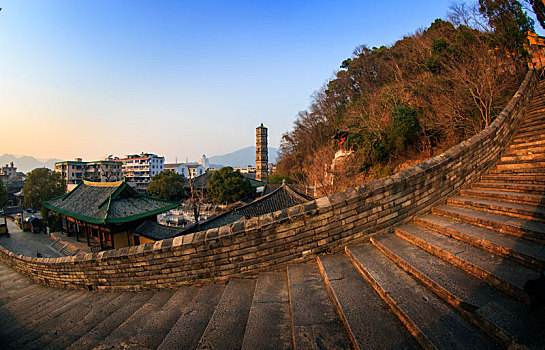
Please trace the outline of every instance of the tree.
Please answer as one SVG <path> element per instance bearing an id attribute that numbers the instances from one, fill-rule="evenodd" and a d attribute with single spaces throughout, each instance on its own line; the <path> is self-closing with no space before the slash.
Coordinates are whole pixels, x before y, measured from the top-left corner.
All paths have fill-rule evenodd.
<path id="1" fill-rule="evenodd" d="M 224 203 L 228 202 L 230 203 L 254 196 L 255 190 L 251 185 L 249 180 L 243 176 L 239 171 L 235 171 L 230 167 L 224 167 L 214 173 L 209 181 L 208 180 L 207 194 L 210 200 L 215 203 Z"/>
<path id="2" fill-rule="evenodd" d="M 28 174 L 25 186 L 23 188 L 24 201 L 23 202 L 24 206 L 36 209 L 40 209 L 43 220 L 47 222 L 47 225 L 55 231 L 60 229 L 61 224 L 59 216 L 42 205 L 42 202 L 49 200 L 64 194 L 66 191 L 66 184 L 59 174 L 46 168 L 36 168 Z"/>
<path id="3" fill-rule="evenodd" d="M 42 202 L 60 196 L 66 192 L 66 184 L 59 174 L 47 168 L 37 168 L 30 172 L 27 177 L 26 183 L 23 188 L 24 199 L 23 203 L 25 207 L 30 207 L 36 209 L 42 209 Z"/>
<path id="4" fill-rule="evenodd" d="M 6 187 L 3 182 L 3 181 L 0 180 L 0 208 L 4 208 L 7 202 L 7 191 Z"/>
<path id="5" fill-rule="evenodd" d="M 150 195 L 159 198 L 171 201 L 180 201 L 186 197 L 186 193 L 187 179 L 182 174 L 178 174 L 172 171 L 163 171 L 152 178 L 146 191 Z"/>
<path id="6" fill-rule="evenodd" d="M 479 0 L 479 10 L 487 19 L 489 27 L 494 31 L 493 36 L 494 44 L 500 47 L 504 47 L 508 53 L 518 60 L 528 55 L 523 47 L 527 40 L 527 31 L 534 31 L 533 20 L 528 17 L 521 4 L 515 0 Z"/>
<path id="7" fill-rule="evenodd" d="M 541 27 L 545 29 L 545 5 L 542 0 L 527 0 L 527 1 L 532 7 L 533 11 L 535 14 L 541 26 Z"/>

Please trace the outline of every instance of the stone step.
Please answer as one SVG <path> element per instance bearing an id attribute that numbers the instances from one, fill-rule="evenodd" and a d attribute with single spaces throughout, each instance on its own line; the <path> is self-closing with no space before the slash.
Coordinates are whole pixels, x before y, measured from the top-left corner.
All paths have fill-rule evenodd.
<path id="1" fill-rule="evenodd" d="M 293 349 L 293 343 L 289 299 L 287 273 L 285 269 L 277 272 L 270 272 L 260 273 L 258 277 L 246 328 L 243 339 L 242 349 L 272 349 Z"/>
<path id="2" fill-rule="evenodd" d="M 35 291 L 38 293 L 39 285 L 33 283 L 29 284 L 23 282 L 20 284 L 15 283 L 8 286 L 4 285 L 0 285 L 0 295 L 1 307 L 5 308 L 8 303 L 15 301 L 20 298 L 27 296 L 32 292 Z"/>
<path id="3" fill-rule="evenodd" d="M 511 154 L 503 155 L 501 158 L 501 162 L 500 164 L 516 163 L 533 162 L 541 162 L 545 160 L 545 153 L 526 152 L 530 154 L 523 154 L 524 152 L 517 152 L 520 154 Z"/>
<path id="4" fill-rule="evenodd" d="M 545 148 L 544 144 L 539 146 L 532 146 L 521 148 L 509 148 L 505 150 L 502 154 L 504 156 L 529 156 L 533 155 L 541 157 L 545 156 Z"/>
<path id="5" fill-rule="evenodd" d="M 375 247 L 371 245 L 347 246 L 347 253 L 366 279 L 406 326 L 424 349 L 496 349 L 498 345 L 479 329 L 466 320 L 447 304 L 425 287 L 419 284 Z"/>
<path id="6" fill-rule="evenodd" d="M 62 341 L 61 340 L 64 335 L 68 334 L 72 335 L 76 327 L 78 327 L 83 319 L 87 319 L 97 312 L 95 310 L 99 310 L 111 303 L 112 299 L 116 299 L 122 295 L 122 293 L 116 292 L 97 292 L 97 297 L 93 294 L 93 302 L 87 310 L 83 310 L 83 312 L 76 308 L 72 311 L 65 314 L 58 321 L 51 323 L 42 336 L 28 346 L 40 349 L 54 348 L 52 349 L 62 349 L 69 345 Z"/>
<path id="7" fill-rule="evenodd" d="M 336 254 L 332 255 L 323 255 L 318 258 L 318 263 L 337 309 L 354 344 L 360 349 L 378 348 L 393 349 L 419 349 L 418 345 L 411 335 L 380 298 L 373 289 L 362 277 L 360 273 L 349 258 L 344 254 Z"/>
<path id="8" fill-rule="evenodd" d="M 152 291 L 143 291 L 141 292 L 132 294 L 132 298 L 126 303 L 116 310 L 105 319 L 86 333 L 80 338 L 69 346 L 68 349 L 78 350 L 81 349 L 91 349 L 95 347 L 114 330 L 149 300 L 154 294 Z"/>
<path id="9" fill-rule="evenodd" d="M 527 184 L 534 184 L 541 185 L 545 184 L 545 176 L 528 175 L 514 174 L 492 174 L 488 175 L 484 175 L 480 178 L 482 182 L 505 182 Z"/>
<path id="10" fill-rule="evenodd" d="M 529 280 L 535 279 L 539 278 L 539 273 L 523 266 L 489 253 L 463 242 L 436 232 L 415 224 L 409 224 L 396 227 L 396 234 L 400 236 L 419 247 L 458 267 L 493 286 L 526 303 L 530 303 L 530 297 L 524 290 L 524 284 Z"/>
<path id="11" fill-rule="evenodd" d="M 540 147 L 544 145 L 545 143 L 545 139 L 537 138 L 539 139 L 531 140 L 527 140 L 523 139 L 515 140 L 509 145 L 507 149 L 520 149 L 532 147 Z"/>
<path id="12" fill-rule="evenodd" d="M 511 217 L 503 215 L 479 211 L 462 207 L 450 206 L 440 206 L 432 208 L 432 213 L 461 221 L 478 226 L 495 230 L 499 232 L 532 240 L 542 244 L 545 244 L 545 224 L 534 221 L 528 221 L 523 219 Z"/>
<path id="13" fill-rule="evenodd" d="M 131 337 L 129 344 L 131 348 L 146 349 L 156 349 L 161 343 L 179 318 L 186 307 L 193 300 L 199 289 L 195 287 L 180 287 L 164 305 L 139 331 L 139 332 Z"/>
<path id="14" fill-rule="evenodd" d="M 534 242 L 517 237 L 503 234 L 493 230 L 484 228 L 432 214 L 414 217 L 414 222 L 419 225 L 440 233 L 450 236 L 497 255 L 507 258 L 534 270 L 541 271 L 545 266 L 545 250 L 543 246 Z"/>
<path id="15" fill-rule="evenodd" d="M 536 131 L 541 128 L 545 125 L 545 116 L 541 116 L 529 119 L 523 122 L 520 126 L 517 132 L 521 133 L 533 131 Z"/>
<path id="16" fill-rule="evenodd" d="M 75 300 L 79 300 L 82 296 L 81 292 L 71 290 L 45 289 L 38 294 L 31 297 L 31 298 L 11 306 L 9 310 L 19 321 L 18 323 L 6 326 L 4 331 L 10 335 L 5 339 L 11 341 L 17 339 L 26 333 L 28 329 L 40 321 L 49 313 L 63 307 L 67 304 L 71 304 Z"/>
<path id="17" fill-rule="evenodd" d="M 301 263 L 299 264 L 288 265 L 288 281 L 290 297 L 294 343 L 295 349 L 352 349 L 352 343 L 331 299 L 316 263 Z"/>
<path id="18" fill-rule="evenodd" d="M 183 311 L 181 315 L 157 349 L 163 350 L 178 349 L 195 349 L 208 324 L 211 317 L 225 289 L 225 285 L 221 284 L 214 284 L 210 283 L 203 286 L 192 300 Z"/>
<path id="19" fill-rule="evenodd" d="M 500 291 L 429 253 L 394 235 L 374 237 L 375 242 L 385 254 L 404 270 L 408 272 L 429 288 L 442 299 L 457 309 L 460 313 L 468 318 L 506 348 L 516 348 L 527 347 L 531 349 L 543 349 L 545 345 L 545 318 L 543 314 L 533 312 L 532 308 Z"/>
<path id="20" fill-rule="evenodd" d="M 487 174 L 494 175 L 509 175 L 532 176 L 540 176 L 545 177 L 545 168 L 521 168 L 517 169 L 505 169 L 501 170 L 497 169 L 490 169 Z"/>
<path id="21" fill-rule="evenodd" d="M 531 184 L 523 184 L 503 182 L 479 182 L 471 185 L 471 188 L 477 190 L 487 190 L 496 191 L 494 190 L 508 191 L 518 193 L 522 193 L 538 195 L 545 195 L 545 185 Z"/>
<path id="22" fill-rule="evenodd" d="M 111 315 L 131 301 L 137 293 L 126 292 L 118 294 L 112 293 L 105 303 L 96 303 L 91 312 L 72 324 L 69 329 L 62 332 L 57 332 L 52 335 L 48 333 L 43 336 L 50 340 L 50 343 L 42 349 L 47 350 L 52 350 L 63 349 L 68 347 L 105 320 Z"/>
<path id="23" fill-rule="evenodd" d="M 154 293 L 152 297 L 115 329 L 110 332 L 106 338 L 100 341 L 98 347 L 101 348 L 113 348 L 117 346 L 123 348 L 138 347 L 133 341 L 133 337 L 141 332 L 145 325 L 152 320 L 174 293 L 172 290 L 161 290 Z"/>
<path id="24" fill-rule="evenodd" d="M 241 349 L 243 338 L 251 305 L 256 283 L 256 279 L 231 278 L 229 282 L 198 344 L 196 349 Z"/>
<path id="25" fill-rule="evenodd" d="M 541 160 L 529 161 L 521 161 L 517 160 L 512 162 L 503 161 L 499 163 L 496 165 L 496 169 L 500 170 L 509 169 L 514 169 L 523 168 L 528 169 L 541 168 L 545 167 L 545 161 Z"/>
<path id="26" fill-rule="evenodd" d="M 60 298 L 48 304 L 46 309 L 28 318 L 24 323 L 26 329 L 18 330 L 9 330 L 11 339 L 10 340 L 9 347 L 18 349 L 21 348 L 29 348 L 29 343 L 43 335 L 45 331 L 56 318 L 74 308 L 78 308 L 82 303 L 84 304 L 88 301 L 88 297 L 84 291 L 79 291 L 67 297 Z M 28 332 L 28 329 L 32 329 L 32 332 Z"/>
<path id="27" fill-rule="evenodd" d="M 517 134 L 514 138 L 511 143 L 513 145 L 524 145 L 533 144 L 533 145 L 540 144 L 544 139 L 545 141 L 545 135 L 541 133 L 533 134 L 535 133 L 524 133 L 522 134 Z"/>
<path id="28" fill-rule="evenodd" d="M 42 349 L 50 344 L 56 342 L 57 334 L 61 334 L 67 331 L 82 318 L 86 317 L 96 307 L 106 304 L 112 297 L 112 293 L 102 292 L 98 292 L 86 296 L 85 298 L 72 305 L 65 306 L 65 311 L 56 315 L 52 315 L 38 326 L 33 327 L 34 332 L 38 332 L 43 335 L 37 337 L 33 335 L 21 338 L 21 344 L 24 344 L 24 348 L 31 349 Z"/>
<path id="29" fill-rule="evenodd" d="M 26 294 L 20 295 L 19 294 L 11 300 L 7 301 L 2 305 L 5 310 L 17 310 L 28 309 L 28 306 L 36 307 L 38 305 L 43 301 L 48 300 L 53 300 L 57 294 L 64 294 L 69 292 L 62 290 L 57 290 L 50 294 L 47 293 L 49 290 L 45 287 L 41 285 L 34 285 L 34 288 L 29 289 Z M 33 309 L 28 311 L 35 311 Z"/>
<path id="30" fill-rule="evenodd" d="M 533 122 L 533 121 L 542 119 L 545 120 L 545 111 L 542 107 L 542 110 L 539 112 L 526 113 L 521 122 L 521 126 Z M 545 106 L 545 105 L 541 105 L 544 106 Z"/>
<path id="31" fill-rule="evenodd" d="M 514 203 L 493 200 L 468 197 L 455 197 L 448 199 L 447 204 L 480 210 L 481 211 L 506 215 L 523 219 L 530 221 L 537 221 L 541 222 L 545 221 L 545 208 L 538 205 L 534 205 Z"/>
<path id="32" fill-rule="evenodd" d="M 514 203 L 534 205 L 535 206 L 545 203 L 545 196 L 539 194 L 515 192 L 511 191 L 497 190 L 471 189 L 461 190 L 459 194 L 463 197 L 468 197 L 501 201 Z"/>

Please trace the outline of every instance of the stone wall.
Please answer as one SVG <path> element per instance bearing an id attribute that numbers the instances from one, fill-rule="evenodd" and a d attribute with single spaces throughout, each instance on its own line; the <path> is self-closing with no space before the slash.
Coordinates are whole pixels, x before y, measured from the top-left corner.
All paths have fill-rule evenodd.
<path id="1" fill-rule="evenodd" d="M 513 136 L 537 83 L 536 75 L 531 70 L 507 106 L 491 125 L 479 134 L 436 157 L 392 176 L 287 209 L 219 228 L 138 246 L 63 258 L 29 258 L 0 249 L 0 260 L 45 285 L 61 287 L 100 290 L 130 290 L 171 288 L 184 284 L 224 280 L 232 276 L 250 274 L 283 266 L 290 262 L 308 259 L 328 250 L 336 250 L 349 243 L 362 240 L 373 234 L 389 230 L 395 225 L 406 221 L 478 177 L 498 160 L 500 153 Z"/>

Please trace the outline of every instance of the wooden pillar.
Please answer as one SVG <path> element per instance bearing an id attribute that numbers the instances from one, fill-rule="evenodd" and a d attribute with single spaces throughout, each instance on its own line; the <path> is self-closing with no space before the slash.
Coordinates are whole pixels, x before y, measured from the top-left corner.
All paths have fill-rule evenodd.
<path id="1" fill-rule="evenodd" d="M 105 249 L 104 248 L 102 233 L 99 227 L 98 232 L 98 233 L 100 245 L 101 250 Z"/>
<path id="2" fill-rule="evenodd" d="M 86 224 L 84 227 L 84 230 L 85 232 L 88 245 L 89 247 L 90 245 L 89 230 L 89 229 Z"/>

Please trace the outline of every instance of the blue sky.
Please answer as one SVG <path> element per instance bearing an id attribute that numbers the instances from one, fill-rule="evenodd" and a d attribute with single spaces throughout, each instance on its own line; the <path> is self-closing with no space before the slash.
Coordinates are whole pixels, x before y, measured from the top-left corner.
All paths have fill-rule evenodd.
<path id="1" fill-rule="evenodd" d="M 151 152 L 166 156 L 168 163 L 176 158 L 195 160 L 204 152 L 209 156 L 226 153 L 254 144 L 255 128 L 262 122 L 269 128 L 270 146 L 278 147 L 282 133 L 290 129 L 298 111 L 309 105 L 311 95 L 330 79 L 341 63 L 360 44 L 371 46 L 390 45 L 405 35 L 427 26 L 436 18 L 445 18 L 450 1 L 176 1 L 0 0 L 0 110 L 3 134 L 0 138 L 0 153 L 27 154 L 42 158 L 70 159 L 78 156 L 88 160 L 99 159 L 110 154 L 121 155 L 132 153 Z"/>

